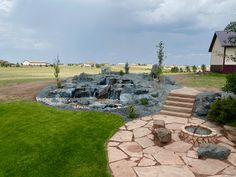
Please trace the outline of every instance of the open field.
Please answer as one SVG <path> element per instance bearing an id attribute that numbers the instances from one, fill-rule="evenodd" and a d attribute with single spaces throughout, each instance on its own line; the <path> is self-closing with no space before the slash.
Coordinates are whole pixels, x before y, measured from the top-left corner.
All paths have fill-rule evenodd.
<path id="1" fill-rule="evenodd" d="M 0 87 L 3 86 L 15 84 L 31 82 L 41 80 L 50 80 L 54 79 L 54 73 L 53 75 L 54 70 L 53 67 L 10 67 L 4 68 L 6 67 L 0 67 Z M 77 75 L 83 72 L 89 73 L 92 74 L 96 74 L 100 73 L 101 69 L 99 68 L 92 68 L 76 66 L 60 66 L 60 77 L 63 78 L 71 77 L 75 75 Z M 130 68 L 130 72 L 135 73 L 149 73 L 150 71 L 151 65 L 147 65 L 149 66 L 131 66 Z M 113 65 L 115 66 L 110 66 L 113 72 L 114 71 L 119 71 L 123 69 L 123 65 Z"/>
<path id="2" fill-rule="evenodd" d="M 37 92 L 42 88 L 50 83 L 54 83 L 54 77 L 53 73 L 54 71 L 52 67 L 10 67 L 6 68 L 4 67 L 0 67 L 0 100 L 18 99 L 29 100 L 33 100 Z M 184 86 L 193 87 L 206 91 L 216 91 L 221 90 L 225 83 L 225 74 L 210 73 L 197 75 L 192 73 L 165 73 L 165 75 L 168 75 L 177 81 L 180 85 Z M 100 73 L 100 68 L 88 68 L 77 66 L 61 66 L 60 78 L 65 78 L 74 76 L 79 74 L 83 72 L 94 74 Z M 150 73 L 151 65 L 145 66 L 130 66 L 130 73 Z M 123 69 L 123 65 L 110 65 L 112 71 L 119 71 Z"/>
<path id="3" fill-rule="evenodd" d="M 4 102 L 0 104 L 0 176 L 4 177 L 88 177 L 96 176 L 105 177 L 110 176 L 107 164 L 107 158 L 105 148 L 106 140 L 122 125 L 122 121 L 119 116 L 108 113 L 84 112 L 76 112 L 60 110 L 53 108 L 47 107 L 38 103 L 28 102 Z"/>

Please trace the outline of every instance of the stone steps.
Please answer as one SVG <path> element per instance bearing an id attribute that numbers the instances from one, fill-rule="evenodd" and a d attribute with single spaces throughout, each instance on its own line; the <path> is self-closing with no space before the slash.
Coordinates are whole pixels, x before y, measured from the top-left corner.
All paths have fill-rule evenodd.
<path id="1" fill-rule="evenodd" d="M 195 99 L 193 98 L 180 97 L 174 96 L 169 96 L 168 95 L 167 100 L 171 101 L 182 102 L 187 103 L 185 102 L 190 103 L 194 103 Z"/>
<path id="2" fill-rule="evenodd" d="M 165 115 L 174 116 L 184 118 L 189 118 L 191 117 L 194 104 L 195 100 L 195 96 L 193 95 L 180 93 L 172 92 L 167 98 L 167 99 L 161 111 L 160 110 L 160 114 Z"/>
<path id="3" fill-rule="evenodd" d="M 177 116 L 175 117 L 189 118 L 191 117 L 191 113 L 185 113 L 173 111 L 162 110 L 161 109 L 160 114 L 164 115 Z"/>
<path id="4" fill-rule="evenodd" d="M 187 103 L 175 101 L 172 101 L 166 100 L 165 105 L 175 106 L 188 108 L 192 108 L 194 104 L 192 103 Z"/>
<path id="5" fill-rule="evenodd" d="M 176 97 L 190 98 L 196 99 L 194 98 L 197 96 L 193 95 L 185 94 L 175 93 L 171 93 L 168 95 Z"/>
<path id="6" fill-rule="evenodd" d="M 172 111 L 180 112 L 185 113 L 191 113 L 192 111 L 192 107 L 190 108 L 182 107 L 178 106 L 174 106 L 164 105 L 163 108 L 163 110 Z"/>

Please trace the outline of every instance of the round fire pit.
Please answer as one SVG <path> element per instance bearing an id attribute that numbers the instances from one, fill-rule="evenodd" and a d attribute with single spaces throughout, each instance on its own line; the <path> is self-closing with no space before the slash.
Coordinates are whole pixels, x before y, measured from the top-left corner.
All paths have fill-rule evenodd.
<path id="1" fill-rule="evenodd" d="M 206 143 L 215 143 L 216 141 L 216 136 L 217 136 L 216 132 L 212 129 L 208 127 L 203 125 L 192 124 L 188 124 L 184 126 L 183 126 L 181 130 L 180 135 L 181 140 L 185 141 L 185 142 L 193 144 L 194 146 L 198 146 L 199 144 Z"/>

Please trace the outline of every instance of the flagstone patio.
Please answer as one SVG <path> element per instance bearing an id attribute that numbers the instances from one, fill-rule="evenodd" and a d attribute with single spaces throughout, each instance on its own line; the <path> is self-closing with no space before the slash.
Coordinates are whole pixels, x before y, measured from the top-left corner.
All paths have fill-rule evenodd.
<path id="1" fill-rule="evenodd" d="M 224 137 L 221 133 L 222 128 L 215 125 L 210 122 L 205 122 L 200 119 L 192 117 L 188 119 L 164 115 L 153 115 L 126 123 L 109 141 L 107 145 L 108 150 L 109 166 L 114 177 L 211 177 L 236 177 L 236 153 L 235 144 Z M 196 153 L 197 147 L 182 141 L 179 138 L 180 127 L 187 123 L 203 123 L 203 125 L 211 126 L 211 128 L 218 132 L 217 139 L 217 143 L 231 149 L 231 154 L 228 159 L 229 160 L 222 161 L 214 159 L 208 159 L 204 160 L 198 159 Z M 155 146 L 153 139 L 152 130 L 153 120 L 165 120 L 167 126 L 172 132 L 172 142 L 164 147 Z"/>

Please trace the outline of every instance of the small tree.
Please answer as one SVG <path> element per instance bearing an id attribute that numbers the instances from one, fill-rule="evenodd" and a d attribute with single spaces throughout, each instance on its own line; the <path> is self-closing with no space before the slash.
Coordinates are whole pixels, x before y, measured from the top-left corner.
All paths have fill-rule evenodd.
<path id="1" fill-rule="evenodd" d="M 186 66 L 186 72 L 191 72 L 191 70 L 189 66 Z"/>
<path id="2" fill-rule="evenodd" d="M 59 65 L 60 63 L 59 56 L 57 56 L 57 58 L 54 63 L 53 65 L 54 71 L 54 75 L 56 79 L 57 84 L 57 88 L 61 88 L 61 83 L 59 77 L 60 69 Z"/>
<path id="3" fill-rule="evenodd" d="M 17 62 L 16 67 L 20 67 L 20 64 L 18 63 Z"/>
<path id="4" fill-rule="evenodd" d="M 125 70 L 125 74 L 129 74 L 129 65 L 127 61 L 124 68 Z"/>
<path id="5" fill-rule="evenodd" d="M 206 67 L 203 63 L 201 66 L 201 69 L 204 74 L 206 71 Z"/>
<path id="6" fill-rule="evenodd" d="M 231 32 L 236 32 L 236 22 L 231 22 L 225 27 L 224 31 Z"/>
<path id="7" fill-rule="evenodd" d="M 175 66 L 171 68 L 171 72 L 174 73 L 178 73 L 179 72 L 179 68 L 176 66 Z"/>
<path id="8" fill-rule="evenodd" d="M 162 67 L 165 55 L 164 50 L 164 43 L 161 41 L 157 47 L 157 53 L 158 63 L 157 74 L 158 82 L 160 82 L 160 77 L 163 72 L 163 65 Z"/>
<path id="9" fill-rule="evenodd" d="M 184 72 L 183 69 L 184 68 L 180 68 L 179 70 L 182 74 Z"/>
<path id="10" fill-rule="evenodd" d="M 192 67 L 193 72 L 195 73 L 197 70 L 197 68 L 194 64 Z"/>

